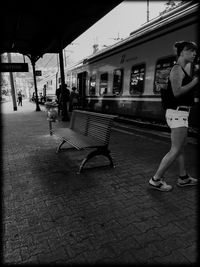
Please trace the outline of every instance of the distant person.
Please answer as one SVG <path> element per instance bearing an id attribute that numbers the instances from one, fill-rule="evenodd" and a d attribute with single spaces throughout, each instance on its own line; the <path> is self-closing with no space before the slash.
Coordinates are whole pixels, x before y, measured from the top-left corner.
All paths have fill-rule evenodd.
<path id="1" fill-rule="evenodd" d="M 180 187 L 190 186 L 193 185 L 197 185 L 198 180 L 190 176 L 186 168 L 185 161 L 184 148 L 186 144 L 188 127 L 188 119 L 190 110 L 194 103 L 194 89 L 197 84 L 200 78 L 196 76 L 192 77 L 185 71 L 185 68 L 188 63 L 193 63 L 195 58 L 197 54 L 197 45 L 192 42 L 179 41 L 174 45 L 177 50 L 177 62 L 172 68 L 170 72 L 167 89 L 161 89 L 161 94 L 163 106 L 166 111 L 166 120 L 168 125 L 171 129 L 171 147 L 168 153 L 164 157 L 161 162 L 157 170 L 154 175 L 149 181 L 150 186 L 155 189 L 162 191 L 170 191 L 172 188 L 172 186 L 167 184 L 163 179 L 165 173 L 176 159 L 177 159 L 179 166 L 179 176 L 177 180 L 177 185 Z"/>
<path id="2" fill-rule="evenodd" d="M 78 105 L 78 93 L 75 91 L 77 90 L 76 87 L 72 87 L 72 90 L 70 94 L 69 103 L 69 111 L 71 112 L 73 111 L 74 107 Z"/>
<path id="3" fill-rule="evenodd" d="M 22 96 L 21 92 L 18 92 L 18 106 L 22 106 Z"/>
<path id="4" fill-rule="evenodd" d="M 54 94 L 56 94 L 57 102 L 59 101 L 61 92 L 61 85 L 58 85 L 60 86 L 56 89 L 56 93 Z"/>
<path id="5" fill-rule="evenodd" d="M 34 91 L 31 98 L 31 102 L 32 100 L 34 103 L 35 99 L 35 92 Z"/>

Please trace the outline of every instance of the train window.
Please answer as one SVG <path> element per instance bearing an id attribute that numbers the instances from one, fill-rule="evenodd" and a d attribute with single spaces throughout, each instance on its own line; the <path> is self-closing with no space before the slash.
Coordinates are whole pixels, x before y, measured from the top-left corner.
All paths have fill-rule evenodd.
<path id="1" fill-rule="evenodd" d="M 107 94 L 108 80 L 108 73 L 104 73 L 100 75 L 100 95 L 104 95 Z"/>
<path id="2" fill-rule="evenodd" d="M 167 86 L 169 74 L 172 67 L 176 61 L 176 57 L 175 56 L 171 56 L 166 58 L 158 60 L 156 66 L 155 76 L 154 83 L 154 93 L 156 94 L 160 94 L 160 92 L 161 88 L 165 89 Z"/>
<path id="3" fill-rule="evenodd" d="M 90 78 L 89 85 L 89 95 L 95 95 L 96 93 L 96 75 L 92 75 Z"/>
<path id="4" fill-rule="evenodd" d="M 130 93 L 131 95 L 136 94 L 142 94 L 144 90 L 144 86 L 145 68 L 145 64 L 141 64 L 139 65 L 133 66 L 131 70 L 130 85 Z"/>
<path id="5" fill-rule="evenodd" d="M 66 82 L 67 86 L 70 86 L 70 77 L 67 73 L 67 75 L 65 75 L 66 79 Z"/>
<path id="6" fill-rule="evenodd" d="M 76 88 L 76 75 L 74 74 L 72 74 L 72 86 L 75 86 Z"/>
<path id="7" fill-rule="evenodd" d="M 122 92 L 123 78 L 123 69 L 116 69 L 115 71 L 114 69 L 113 76 L 113 93 L 114 95 L 118 95 Z"/>

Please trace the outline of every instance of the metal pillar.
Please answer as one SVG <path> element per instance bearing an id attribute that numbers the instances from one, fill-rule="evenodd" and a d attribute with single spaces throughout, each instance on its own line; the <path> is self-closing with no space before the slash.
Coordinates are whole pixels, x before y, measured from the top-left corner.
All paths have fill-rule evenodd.
<path id="1" fill-rule="evenodd" d="M 10 78 L 11 90 L 13 105 L 13 110 L 16 111 L 17 111 L 17 107 L 16 96 L 14 84 L 13 74 L 14 73 L 10 72 Z M 10 53 L 7 53 L 8 59 L 8 63 L 12 62 L 11 61 L 11 57 Z"/>
<path id="2" fill-rule="evenodd" d="M 149 22 L 149 0 L 147 0 L 147 22 Z"/>
<path id="3" fill-rule="evenodd" d="M 60 41 L 60 45 L 59 56 L 60 66 L 61 82 L 61 95 L 62 111 L 62 117 L 63 115 L 62 120 L 64 121 L 68 121 L 69 119 L 68 111 L 67 108 L 67 104 L 65 102 L 63 97 L 65 88 L 65 79 L 64 70 L 63 53 L 63 43 L 61 39 Z"/>
<path id="4" fill-rule="evenodd" d="M 30 58 L 31 60 L 33 71 L 34 84 L 35 88 L 35 95 L 36 107 L 36 111 L 41 111 L 38 101 L 38 97 L 37 86 L 36 78 L 35 65 L 36 59 L 35 61 L 33 57 Z"/>

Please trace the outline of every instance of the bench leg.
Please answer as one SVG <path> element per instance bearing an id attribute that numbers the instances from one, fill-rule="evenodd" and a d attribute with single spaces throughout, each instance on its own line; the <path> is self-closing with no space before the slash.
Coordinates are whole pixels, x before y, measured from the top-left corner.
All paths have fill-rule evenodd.
<path id="1" fill-rule="evenodd" d="M 59 144 L 57 148 L 56 153 L 58 153 L 61 148 L 61 146 L 67 141 L 63 140 L 62 140 L 60 144 Z"/>
<path id="2" fill-rule="evenodd" d="M 106 150 L 101 154 L 105 156 L 109 159 L 110 163 L 110 166 L 113 167 L 114 167 L 113 161 L 111 155 L 110 156 L 110 151 L 108 149 Z"/>
<path id="3" fill-rule="evenodd" d="M 92 158 L 98 155 L 102 155 L 107 157 L 108 158 L 110 162 L 110 166 L 113 167 L 114 167 L 113 161 L 109 150 L 104 148 L 105 149 L 99 148 L 97 150 L 90 152 L 82 162 L 80 166 L 78 174 L 79 173 L 81 173 L 83 169 L 83 168 L 87 161 L 88 161 Z"/>

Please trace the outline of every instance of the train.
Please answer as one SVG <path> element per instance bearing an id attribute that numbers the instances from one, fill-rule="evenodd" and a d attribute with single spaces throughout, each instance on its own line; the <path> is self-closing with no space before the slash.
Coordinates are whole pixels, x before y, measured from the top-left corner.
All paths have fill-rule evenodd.
<path id="1" fill-rule="evenodd" d="M 118 115 L 123 117 L 144 120 L 153 121 L 161 123 L 165 121 L 165 112 L 162 106 L 160 89 L 167 84 L 169 73 L 171 68 L 176 61 L 176 55 L 173 46 L 175 42 L 181 40 L 198 42 L 198 12 L 199 4 L 191 1 L 177 7 L 169 12 L 165 13 L 146 23 L 136 30 L 130 33 L 128 37 L 81 60 L 72 66 L 65 68 L 65 81 L 69 88 L 76 87 L 81 100 L 81 108 L 96 112 Z M 199 103 L 199 94 L 198 89 L 195 92 L 195 104 L 191 111 L 190 122 L 193 127 L 198 127 L 197 115 Z M 187 64 L 186 69 L 189 75 L 193 75 L 194 70 L 199 68 L 199 61 L 194 64 Z M 59 84 L 59 74 L 57 73 L 52 79 L 51 83 Z M 199 59 L 199 54 L 196 58 Z"/>
<path id="2" fill-rule="evenodd" d="M 57 73 L 55 74 L 51 74 L 46 77 L 39 83 L 38 83 L 37 87 L 38 103 L 43 105 L 46 103 L 44 102 L 50 101 L 48 102 L 56 101 L 56 91 L 58 79 L 57 78 Z M 34 102 L 36 101 L 36 95 L 35 90 L 32 90 L 31 93 L 31 98 L 30 100 Z"/>

